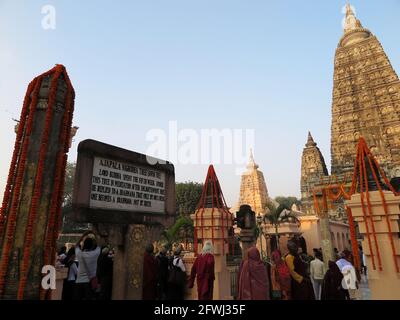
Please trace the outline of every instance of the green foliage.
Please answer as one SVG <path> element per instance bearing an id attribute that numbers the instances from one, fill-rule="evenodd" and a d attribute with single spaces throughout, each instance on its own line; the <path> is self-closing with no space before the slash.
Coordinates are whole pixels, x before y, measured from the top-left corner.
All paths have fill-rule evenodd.
<path id="1" fill-rule="evenodd" d="M 72 162 L 67 162 L 65 174 L 64 190 L 64 194 L 62 208 L 62 233 L 81 233 L 89 228 L 87 223 L 78 223 L 72 220 L 72 216 L 73 212 L 72 207 L 72 199 L 75 173 L 76 169 L 76 163 Z"/>
<path id="2" fill-rule="evenodd" d="M 295 213 L 291 211 L 289 207 L 283 204 L 281 204 L 277 207 L 274 203 L 270 202 L 269 201 L 266 205 L 266 207 L 267 213 L 265 214 L 264 219 L 268 221 L 268 222 L 276 227 L 278 227 L 281 223 L 290 222 L 300 223 L 300 222 Z"/>
<path id="3" fill-rule="evenodd" d="M 300 220 L 297 217 L 295 213 L 291 211 L 289 207 L 283 204 L 279 204 L 278 208 L 273 202 L 268 202 L 266 205 L 266 209 L 267 213 L 264 216 L 264 221 L 269 223 L 274 226 L 275 230 L 275 234 L 276 242 L 279 248 L 279 239 L 278 228 L 281 223 L 292 222 L 300 224 Z"/>
<path id="4" fill-rule="evenodd" d="M 174 225 L 167 229 L 162 233 L 162 236 L 166 242 L 167 247 L 171 248 L 173 244 L 177 242 L 181 242 L 187 240 L 185 237 L 193 238 L 193 233 L 194 229 L 193 222 L 190 217 L 186 215 L 187 216 L 181 215 L 176 221 Z"/>
<path id="5" fill-rule="evenodd" d="M 194 182 L 185 182 L 183 183 L 176 183 L 176 209 L 178 215 L 189 215 L 194 213 L 198 204 L 200 200 L 203 187 L 203 184 Z"/>
<path id="6" fill-rule="evenodd" d="M 275 201 L 282 205 L 286 206 L 287 208 L 291 208 L 293 204 L 296 204 L 298 206 L 302 205 L 301 204 L 301 201 L 295 197 L 291 196 L 287 197 L 281 196 L 279 196 L 275 198 Z"/>
<path id="7" fill-rule="evenodd" d="M 72 205 L 72 199 L 74 183 L 74 179 L 76 168 L 76 163 L 71 162 L 67 162 L 65 174 L 64 190 L 63 207 L 70 206 Z"/>

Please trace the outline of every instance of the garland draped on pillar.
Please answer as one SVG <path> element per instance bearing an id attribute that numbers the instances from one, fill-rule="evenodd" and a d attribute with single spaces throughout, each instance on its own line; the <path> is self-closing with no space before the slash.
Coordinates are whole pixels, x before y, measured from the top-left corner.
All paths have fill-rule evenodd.
<path id="1" fill-rule="evenodd" d="M 56 241 L 58 237 L 61 221 L 61 210 L 63 198 L 65 172 L 74 107 L 75 93 L 65 68 L 62 64 L 57 66 L 35 78 L 29 85 L 24 100 L 12 158 L 0 214 L 0 239 L 2 239 L 2 249 L 0 259 L 0 298 L 4 293 L 7 273 L 9 267 L 10 257 L 16 230 L 25 226 L 17 226 L 17 220 L 21 199 L 22 185 L 27 167 L 27 159 L 28 147 L 32 144 L 40 144 L 38 159 L 32 186 L 32 196 L 29 206 L 24 238 L 24 246 L 22 252 L 22 260 L 19 271 L 17 299 L 23 299 L 31 264 L 32 246 L 35 228 L 38 220 L 39 208 L 43 190 L 43 179 L 49 175 L 54 177 L 54 182 L 48 212 L 45 213 L 47 218 L 43 250 L 43 265 L 54 265 L 56 254 Z M 65 102 L 63 106 L 64 111 L 59 129 L 54 172 L 46 172 L 46 158 L 49 152 L 49 142 L 54 124 L 56 111 L 59 107 L 58 96 L 58 90 L 64 90 L 59 85 L 64 81 L 66 85 Z M 39 108 L 43 109 L 40 105 L 38 96 L 48 88 L 42 86 L 44 79 L 51 77 L 48 94 L 47 107 L 45 114 L 44 127 L 39 141 L 31 139 L 32 131 L 35 121 L 39 121 Z M 41 299 L 50 298 L 42 288 L 40 294 Z"/>
<path id="2" fill-rule="evenodd" d="M 349 200 L 353 194 L 360 193 L 364 221 L 366 226 L 366 231 L 367 241 L 371 256 L 372 266 L 375 271 L 378 265 L 379 270 L 383 270 L 381 255 L 377 240 L 372 208 L 370 198 L 369 182 L 367 169 L 372 173 L 373 181 L 377 186 L 384 209 L 385 217 L 389 232 L 389 238 L 394 261 L 397 272 L 400 272 L 399 266 L 396 257 L 396 251 L 391 230 L 387 205 L 381 182 L 378 177 L 378 173 L 382 177 L 387 188 L 397 196 L 400 195 L 393 187 L 368 147 L 363 137 L 361 137 L 358 142 L 356 160 L 355 158 L 354 169 L 350 190 L 345 191 L 345 183 L 329 184 L 322 189 L 323 201 L 331 200 L 332 203 L 341 199 Z M 354 221 L 352 215 L 351 208 L 346 208 L 349 223 L 352 247 L 355 265 L 359 268 L 360 264 Z M 319 216 L 322 212 L 315 193 L 319 190 L 314 190 L 313 197 L 315 210 Z"/>

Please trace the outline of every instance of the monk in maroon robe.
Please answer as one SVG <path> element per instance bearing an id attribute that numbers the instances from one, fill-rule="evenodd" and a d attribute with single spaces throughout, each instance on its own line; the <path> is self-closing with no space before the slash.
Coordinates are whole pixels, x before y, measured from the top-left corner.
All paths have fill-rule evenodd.
<path id="1" fill-rule="evenodd" d="M 285 259 L 285 261 L 289 269 L 292 278 L 291 283 L 291 300 L 315 300 L 315 296 L 311 281 L 308 274 L 307 275 L 306 266 L 299 256 L 298 251 L 298 246 L 296 242 L 292 240 L 288 240 L 287 247 L 289 251 Z"/>
<path id="2" fill-rule="evenodd" d="M 193 288 L 195 279 L 197 274 L 197 282 L 198 300 L 213 300 L 213 284 L 215 279 L 214 268 L 214 257 L 211 252 L 212 252 L 212 244 L 210 241 L 206 241 L 203 250 L 202 254 L 197 257 L 192 267 L 191 271 L 191 275 L 189 281 L 189 288 Z"/>
<path id="3" fill-rule="evenodd" d="M 253 247 L 249 248 L 247 252 L 247 258 L 242 262 L 239 273 L 239 285 L 238 300 L 270 300 L 269 284 L 269 280 L 267 271 L 266 267 L 262 261 L 260 255 L 260 253 L 254 245 Z"/>
<path id="4" fill-rule="evenodd" d="M 153 254 L 154 248 L 152 244 L 146 245 L 146 250 L 144 254 L 143 273 L 143 283 L 142 300 L 156 300 L 157 296 L 157 290 L 158 268 L 158 264 L 156 259 Z"/>

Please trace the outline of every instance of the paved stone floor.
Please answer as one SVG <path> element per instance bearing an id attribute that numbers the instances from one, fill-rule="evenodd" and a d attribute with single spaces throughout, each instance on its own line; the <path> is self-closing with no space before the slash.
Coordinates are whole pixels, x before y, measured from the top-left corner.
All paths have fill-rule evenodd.
<path id="1" fill-rule="evenodd" d="M 368 281 L 366 276 L 364 275 L 362 275 L 362 279 L 360 285 L 360 290 L 359 296 L 360 294 L 360 300 L 371 300 L 371 293 L 368 285 Z"/>

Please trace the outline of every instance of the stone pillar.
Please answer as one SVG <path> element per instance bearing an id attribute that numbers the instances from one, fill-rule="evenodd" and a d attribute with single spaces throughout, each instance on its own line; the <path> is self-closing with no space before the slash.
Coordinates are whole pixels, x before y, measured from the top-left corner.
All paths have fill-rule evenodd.
<path id="1" fill-rule="evenodd" d="M 146 229 L 145 225 L 139 224 L 132 224 L 125 226 L 119 225 L 95 224 L 94 228 L 101 238 L 101 242 L 108 243 L 114 247 L 115 251 L 113 269 L 113 277 L 112 300 L 138 300 L 142 299 L 143 262 L 146 241 L 145 239 Z"/>
<path id="2" fill-rule="evenodd" d="M 389 221 L 395 249 L 395 257 L 393 257 L 392 247 L 390 242 L 388 225 L 381 197 L 379 191 L 369 192 L 377 241 L 382 264 L 382 270 L 379 269 L 377 254 L 375 247 L 375 243 L 372 235 L 370 235 L 375 262 L 376 266 L 376 270 L 373 269 L 371 253 L 366 233 L 366 223 L 364 219 L 360 194 L 354 194 L 350 200 L 346 201 L 346 205 L 351 208 L 354 221 L 358 222 L 359 231 L 364 237 L 362 244 L 363 249 L 366 259 L 369 287 L 371 291 L 371 299 L 376 300 L 400 300 L 400 273 L 397 272 L 395 265 L 395 258 L 400 267 L 400 240 L 398 235 L 399 231 L 400 197 L 388 191 L 384 191 L 384 195 L 387 202 Z M 372 232 L 371 221 L 368 217 L 368 222 L 369 231 Z M 368 208 L 365 208 L 368 216 Z"/>
<path id="3" fill-rule="evenodd" d="M 328 215 L 327 214 L 325 215 L 320 217 L 319 223 L 320 227 L 321 239 L 321 245 L 324 261 L 325 267 L 328 268 L 328 263 L 331 259 L 331 261 L 335 261 L 334 253 L 334 249 L 332 243 L 330 229 L 330 223 Z"/>
<path id="4" fill-rule="evenodd" d="M 240 239 L 242 250 L 242 258 L 244 259 L 246 258 L 247 250 L 251 247 L 255 245 L 255 240 L 254 230 L 250 229 L 241 229 L 240 232 Z"/>
<path id="5" fill-rule="evenodd" d="M 226 258 L 229 251 L 229 245 L 225 238 L 228 234 L 229 229 L 233 222 L 225 218 L 223 221 L 222 216 L 226 214 L 217 209 L 205 208 L 202 213 L 202 220 L 196 220 L 196 216 L 195 214 L 191 216 L 194 221 L 194 227 L 205 226 L 201 229 L 197 229 L 198 239 L 203 243 L 198 243 L 197 252 L 202 252 L 202 244 L 207 240 L 211 240 L 213 241 L 215 265 L 215 276 L 213 296 L 213 300 L 231 300 L 232 298 L 230 290 L 230 274 L 226 264 Z"/>
<path id="6" fill-rule="evenodd" d="M 68 276 L 68 268 L 62 267 L 57 267 L 56 270 L 56 289 L 51 291 L 51 300 L 60 300 L 62 299 L 62 295 L 64 279 L 66 279 Z"/>
<path id="7" fill-rule="evenodd" d="M 74 92 L 65 69 L 62 65 L 58 65 L 49 71 L 35 78 L 28 87 L 19 123 L 16 140 L 0 216 L 0 299 L 45 299 L 48 291 L 41 290 L 41 283 L 42 277 L 41 270 L 44 265 L 53 265 L 56 254 L 56 242 L 58 235 L 62 201 L 65 169 L 68 149 L 68 137 L 72 119 Z"/>
<path id="8" fill-rule="evenodd" d="M 322 207 L 319 213 L 319 224 L 321 236 L 321 245 L 323 256 L 325 266 L 328 270 L 328 261 L 336 261 L 334 254 L 334 248 L 332 244 L 331 232 L 330 231 L 329 211 L 328 207 L 326 190 L 322 188 Z"/>
<path id="9" fill-rule="evenodd" d="M 125 250 L 127 271 L 126 269 L 125 272 L 127 275 L 127 290 L 125 299 L 132 300 L 138 300 L 142 299 L 142 294 L 143 286 L 142 288 L 143 272 L 143 266 L 145 246 L 145 225 L 129 225 L 128 228 L 125 241 Z"/>
<path id="10" fill-rule="evenodd" d="M 193 265 L 196 258 L 194 254 L 194 252 L 187 252 L 184 254 L 183 261 L 186 269 L 186 273 L 188 278 L 190 277 L 191 269 Z M 188 288 L 186 288 L 185 296 L 185 300 L 196 300 L 198 299 L 197 288 L 197 281 L 195 281 L 192 289 Z"/>

